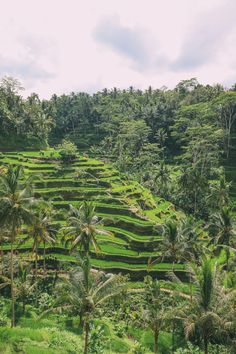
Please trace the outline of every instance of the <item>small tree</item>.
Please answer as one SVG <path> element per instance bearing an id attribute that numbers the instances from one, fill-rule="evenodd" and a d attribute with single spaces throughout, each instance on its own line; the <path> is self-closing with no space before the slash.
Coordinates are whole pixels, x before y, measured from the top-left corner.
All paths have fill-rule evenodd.
<path id="1" fill-rule="evenodd" d="M 76 158 L 78 151 L 76 145 L 72 142 L 66 139 L 64 139 L 62 143 L 63 144 L 58 145 L 59 154 L 62 161 L 62 162 L 66 164 L 71 162 Z"/>

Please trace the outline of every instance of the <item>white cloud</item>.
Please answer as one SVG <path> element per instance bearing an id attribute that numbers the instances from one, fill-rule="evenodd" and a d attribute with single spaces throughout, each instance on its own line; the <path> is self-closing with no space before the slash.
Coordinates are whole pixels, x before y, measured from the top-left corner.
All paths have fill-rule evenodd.
<path id="1" fill-rule="evenodd" d="M 176 85 L 179 80 L 196 76 L 200 81 L 212 83 L 219 82 L 230 84 L 236 81 L 236 71 L 234 63 L 236 30 L 233 19 L 235 11 L 234 0 L 181 0 L 177 1 L 169 0 L 164 1 L 160 0 L 85 0 L 20 0 L 11 0 L 2 3 L 0 30 L 0 76 L 6 74 L 19 77 L 26 88 L 25 94 L 35 91 L 43 97 L 48 97 L 52 94 L 74 91 L 87 91 L 92 92 L 107 87 L 127 87 L 131 85 L 136 87 L 145 88 L 151 85 L 155 87 Z"/>

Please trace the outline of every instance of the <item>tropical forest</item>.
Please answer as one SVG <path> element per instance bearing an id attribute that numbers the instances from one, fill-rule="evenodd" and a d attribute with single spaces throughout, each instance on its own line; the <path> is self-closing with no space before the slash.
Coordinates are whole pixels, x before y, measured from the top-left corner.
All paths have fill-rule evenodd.
<path id="1" fill-rule="evenodd" d="M 140 90 L 133 87 L 104 89 L 93 94 L 83 92 L 58 95 L 54 94 L 50 99 L 40 99 L 36 92 L 26 98 L 22 96 L 23 85 L 15 78 L 6 76 L 1 79 L 0 90 L 0 316 L 0 353 L 52 354 L 99 353 L 225 354 L 236 353 L 236 101 L 236 86 L 226 89 L 221 84 L 203 85 L 195 78 L 180 81 L 172 90 L 165 87 Z"/>

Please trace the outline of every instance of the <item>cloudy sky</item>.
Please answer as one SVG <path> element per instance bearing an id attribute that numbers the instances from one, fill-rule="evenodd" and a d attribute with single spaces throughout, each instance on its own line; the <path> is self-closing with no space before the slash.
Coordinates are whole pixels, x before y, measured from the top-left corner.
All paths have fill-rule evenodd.
<path id="1" fill-rule="evenodd" d="M 236 0 L 103 0 L 0 0 L 1 8 L 0 35 L 0 77 L 7 75 L 19 78 L 26 89 L 25 96 L 35 91 L 42 97 L 49 97 L 54 93 L 60 94 L 75 91 L 86 91 L 91 93 L 104 88 L 120 87 L 125 88 L 132 85 L 136 88 L 159 87 L 166 86 L 172 88 L 181 80 L 196 77 L 203 83 L 221 83 L 228 87 L 236 82 L 236 23 L 235 18 Z"/>

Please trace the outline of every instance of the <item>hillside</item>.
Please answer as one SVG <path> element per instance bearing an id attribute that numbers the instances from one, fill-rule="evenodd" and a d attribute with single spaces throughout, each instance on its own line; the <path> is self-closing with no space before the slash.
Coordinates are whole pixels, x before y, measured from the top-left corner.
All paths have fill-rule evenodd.
<path id="1" fill-rule="evenodd" d="M 37 198 L 42 197 L 46 200 L 50 200 L 57 211 L 54 218 L 54 223 L 59 226 L 65 225 L 69 203 L 78 207 L 83 200 L 93 201 L 96 208 L 96 214 L 105 219 L 106 229 L 112 232 L 112 236 L 98 236 L 98 240 L 101 250 L 98 254 L 93 250 L 92 263 L 94 267 L 108 270 L 114 272 L 130 272 L 133 278 L 142 278 L 147 271 L 147 265 L 150 257 L 154 259 L 158 256 L 158 244 L 161 240 L 160 231 L 160 224 L 164 223 L 169 217 L 177 218 L 178 214 L 172 204 L 160 198 L 155 197 L 137 182 L 125 179 L 112 165 L 96 159 L 80 156 L 70 165 L 62 166 L 57 151 L 52 150 L 37 152 L 9 152 L 1 155 L 1 165 L 23 165 L 25 177 L 34 176 L 35 194 Z M 54 263 L 53 267 L 58 266 L 63 267 L 63 264 L 76 262 L 75 258 L 59 241 L 55 246 L 47 248 L 47 258 L 50 264 Z M 166 272 L 170 269 L 171 265 L 167 263 L 158 263 L 150 271 L 160 278 L 164 277 Z M 31 245 L 27 243 L 20 246 L 20 250 L 22 254 L 31 252 Z M 175 266 L 181 274 L 184 266 L 180 264 Z M 4 245 L 4 250 L 8 249 L 9 245 Z"/>

